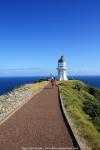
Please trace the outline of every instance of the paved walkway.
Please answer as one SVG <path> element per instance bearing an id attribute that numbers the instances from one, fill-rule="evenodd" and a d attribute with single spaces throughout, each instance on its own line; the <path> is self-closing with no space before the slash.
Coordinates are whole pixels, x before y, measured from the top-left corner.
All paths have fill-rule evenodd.
<path id="1" fill-rule="evenodd" d="M 49 84 L 44 90 L 35 96 L 26 104 L 12 116 L 5 122 L 1 125 L 0 126 L 0 150 L 33 150 L 37 148 L 35 147 L 42 147 L 43 149 L 47 147 L 50 148 L 49 150 L 53 147 L 60 147 L 62 148 L 58 150 L 60 150 L 64 149 L 66 147 L 73 147 L 72 139 L 71 138 L 65 125 L 60 109 L 58 97 L 58 92 L 57 88 L 53 89 L 52 90 Z"/>

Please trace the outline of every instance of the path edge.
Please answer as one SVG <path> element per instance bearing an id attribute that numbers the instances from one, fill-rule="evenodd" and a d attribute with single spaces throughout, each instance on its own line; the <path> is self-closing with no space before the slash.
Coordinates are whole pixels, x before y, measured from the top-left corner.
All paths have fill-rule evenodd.
<path id="1" fill-rule="evenodd" d="M 13 115 L 26 104 L 35 96 L 43 90 L 45 88 L 41 89 L 35 93 L 25 101 L 18 107 L 12 112 L 8 114 L 5 118 L 0 121 L 0 125 L 1 125 L 5 122 Z"/>
<path id="2" fill-rule="evenodd" d="M 65 109 L 63 101 L 63 98 L 61 94 L 60 95 L 60 90 L 58 84 L 57 86 L 58 90 L 58 94 L 59 98 L 60 107 L 64 120 L 64 121 L 66 125 L 73 140 L 74 145 L 76 148 L 77 149 L 78 147 L 78 150 L 92 150 L 83 142 L 85 141 L 82 142 L 79 135 L 78 135 L 76 130 L 73 126 L 72 122 L 71 122 L 67 112 Z"/>

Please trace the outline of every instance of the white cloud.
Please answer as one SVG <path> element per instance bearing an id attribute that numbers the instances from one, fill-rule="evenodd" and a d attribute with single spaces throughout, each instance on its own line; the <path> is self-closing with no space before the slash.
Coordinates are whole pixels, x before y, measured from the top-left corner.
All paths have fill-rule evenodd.
<path id="1" fill-rule="evenodd" d="M 44 76 L 52 74 L 55 75 L 57 74 L 57 70 L 54 68 L 25 68 L 21 69 L 23 68 L 19 68 L 17 69 L 4 69 L 0 70 L 0 76 Z M 100 75 L 100 70 L 92 69 L 94 70 L 92 70 L 88 68 L 77 68 L 70 70 L 70 67 L 68 70 L 68 75 Z"/>
<path id="2" fill-rule="evenodd" d="M 69 75 L 100 75 L 100 70 L 95 69 L 83 68 L 77 68 L 75 69 L 69 70 Z"/>
<path id="3" fill-rule="evenodd" d="M 25 68 L 21 69 L 23 68 L 19 68 L 17 69 L 4 69 L 0 70 L 0 76 L 44 76 L 49 75 L 53 73 L 56 73 L 56 68 L 55 71 L 53 69 L 45 68 Z"/>

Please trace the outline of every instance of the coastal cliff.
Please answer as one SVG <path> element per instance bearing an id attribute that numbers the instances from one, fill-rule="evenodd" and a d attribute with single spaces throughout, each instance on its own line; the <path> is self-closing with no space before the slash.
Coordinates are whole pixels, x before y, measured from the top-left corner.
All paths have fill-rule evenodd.
<path id="1" fill-rule="evenodd" d="M 63 102 L 65 110 L 72 125 L 74 129 L 81 139 L 81 141 L 89 147 L 89 149 L 95 149 L 99 150 L 100 148 L 100 89 L 93 87 L 91 87 L 87 85 L 80 81 L 76 80 L 68 80 L 70 81 L 59 82 L 59 87 Z"/>
<path id="2" fill-rule="evenodd" d="M 46 86 L 48 82 L 46 81 L 42 81 L 44 82 L 38 82 L 34 84 L 26 84 L 18 88 L 17 88 L 10 92 L 1 96 L 0 97 L 0 123 L 2 123 L 2 121 L 8 117 L 10 117 L 8 116 L 13 114 L 11 113 L 13 113 L 22 106 L 29 100 L 30 100 L 32 96 L 33 96 L 39 92 L 45 87 L 43 86 Z"/>

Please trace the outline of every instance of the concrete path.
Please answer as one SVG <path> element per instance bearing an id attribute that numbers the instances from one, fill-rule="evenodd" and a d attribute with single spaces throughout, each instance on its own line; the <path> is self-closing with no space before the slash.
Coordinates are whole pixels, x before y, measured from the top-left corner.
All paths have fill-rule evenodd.
<path id="1" fill-rule="evenodd" d="M 65 124 L 61 113 L 59 103 L 58 96 L 58 92 L 57 88 L 53 89 L 52 90 L 49 84 L 44 90 L 35 96 L 26 104 L 12 116 L 5 122 L 1 125 L 0 126 L 0 150 L 37 150 L 36 148 L 40 149 L 38 150 L 46 149 L 50 150 L 55 147 L 55 148 L 59 148 L 59 150 L 67 149 L 73 147 L 73 143 Z"/>

